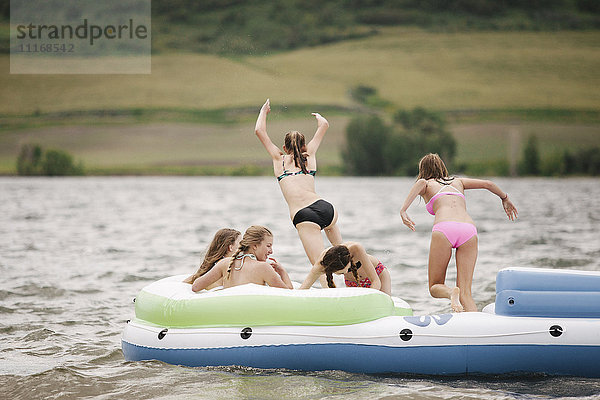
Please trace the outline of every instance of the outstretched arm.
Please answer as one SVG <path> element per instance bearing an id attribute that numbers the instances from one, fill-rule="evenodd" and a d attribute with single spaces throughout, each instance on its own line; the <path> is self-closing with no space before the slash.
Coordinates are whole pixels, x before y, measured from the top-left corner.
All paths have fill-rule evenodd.
<path id="1" fill-rule="evenodd" d="M 324 250 L 319 257 L 317 262 L 313 266 L 310 272 L 301 285 L 299 289 L 310 289 L 315 282 L 320 278 L 320 276 L 324 274 L 324 269 L 322 263 L 323 257 L 327 250 Z"/>
<path id="2" fill-rule="evenodd" d="M 514 221 L 518 216 L 518 212 L 516 208 L 508 196 L 508 193 L 503 192 L 495 183 L 489 180 L 485 180 L 468 178 L 460 178 L 461 183 L 462 183 L 465 190 L 470 189 L 486 189 L 496 195 L 502 200 L 502 204 L 506 214 L 511 221 Z"/>
<path id="3" fill-rule="evenodd" d="M 317 129 L 314 136 L 311 140 L 307 145 L 307 153 L 310 155 L 315 155 L 320 145 L 329 126 L 328 121 L 322 116 L 318 113 L 312 113 L 312 115 L 316 117 L 317 121 Z"/>
<path id="4" fill-rule="evenodd" d="M 415 231 L 415 224 L 410 218 L 407 213 L 407 210 L 418 195 L 424 195 L 427 185 L 426 179 L 419 179 L 413 186 L 409 192 L 401 209 L 400 214 L 403 222 L 407 227 L 413 231 Z"/>
<path id="5" fill-rule="evenodd" d="M 267 133 L 266 125 L 267 123 L 267 115 L 270 111 L 270 101 L 268 98 L 261 108 L 255 127 L 255 133 L 267 151 L 273 159 L 278 159 L 281 154 L 280 150 L 275 146 L 269 137 Z"/>

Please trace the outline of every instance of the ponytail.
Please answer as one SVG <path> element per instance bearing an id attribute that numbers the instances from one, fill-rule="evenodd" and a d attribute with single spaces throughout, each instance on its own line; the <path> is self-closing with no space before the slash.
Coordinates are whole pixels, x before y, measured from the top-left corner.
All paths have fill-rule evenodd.
<path id="1" fill-rule="evenodd" d="M 333 272 L 330 271 L 326 272 L 326 277 L 327 283 L 329 288 L 336 288 L 336 286 L 334 282 L 332 273 Z"/>
<path id="2" fill-rule="evenodd" d="M 304 174 L 308 174 L 308 170 L 306 166 L 307 160 L 305 153 L 305 139 L 304 135 L 297 131 L 293 131 L 287 133 L 285 137 L 285 146 L 288 151 L 291 151 L 294 159 L 294 163 L 296 167 L 300 168 Z"/>
<path id="3" fill-rule="evenodd" d="M 351 261 L 350 260 L 351 264 L 349 270 L 353 275 L 357 283 L 357 287 L 358 286 L 360 285 L 360 281 L 357 270 L 361 267 L 361 262 L 359 261 L 355 264 Z"/>
<path id="4" fill-rule="evenodd" d="M 227 271 L 227 275 L 225 278 L 226 280 L 230 279 L 230 278 L 232 267 L 239 254 L 248 249 L 247 248 L 247 247 L 240 245 L 237 250 L 231 258 Z"/>

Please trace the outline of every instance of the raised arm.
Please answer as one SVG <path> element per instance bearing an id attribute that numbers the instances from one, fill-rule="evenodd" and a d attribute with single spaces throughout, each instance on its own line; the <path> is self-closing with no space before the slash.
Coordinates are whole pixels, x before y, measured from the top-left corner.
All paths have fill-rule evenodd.
<path id="1" fill-rule="evenodd" d="M 206 273 L 195 280 L 192 285 L 192 289 L 195 293 L 208 287 L 223 277 L 223 264 L 226 259 L 228 264 L 230 257 L 225 259 L 221 260 L 216 264 Z"/>
<path id="2" fill-rule="evenodd" d="M 312 139 L 307 145 L 307 153 L 310 155 L 315 155 L 320 145 L 329 126 L 328 121 L 322 116 L 318 113 L 312 113 L 312 115 L 316 117 L 317 123 L 317 129 Z"/>
<path id="3" fill-rule="evenodd" d="M 475 179 L 469 178 L 459 178 L 465 190 L 470 189 L 485 189 L 496 195 L 501 199 L 504 210 L 510 220 L 513 221 L 518 217 L 518 212 L 516 208 L 512 202 L 509 198 L 508 194 L 500 189 L 497 184 L 496 184 L 490 180 Z"/>
<path id="4" fill-rule="evenodd" d="M 361 265 L 361 268 L 366 268 L 363 270 L 372 283 L 371 288 L 379 290 L 381 289 L 381 282 L 377 273 L 371 262 L 370 258 L 363 246 L 357 243 L 351 243 L 347 245 L 349 251 L 355 264 L 360 261 Z"/>
<path id="5" fill-rule="evenodd" d="M 261 108 L 255 127 L 255 133 L 267 151 L 274 160 L 279 158 L 281 156 L 281 152 L 268 136 L 266 127 L 267 121 L 267 115 L 270 111 L 270 101 L 268 98 Z"/>
<path id="6" fill-rule="evenodd" d="M 422 195 L 426 192 L 427 183 L 425 179 L 419 179 L 413 186 L 409 192 L 400 211 L 400 214 L 403 222 L 407 227 L 413 231 L 415 231 L 415 224 L 410 218 L 407 213 L 407 210 L 410 206 L 417 196 Z"/>

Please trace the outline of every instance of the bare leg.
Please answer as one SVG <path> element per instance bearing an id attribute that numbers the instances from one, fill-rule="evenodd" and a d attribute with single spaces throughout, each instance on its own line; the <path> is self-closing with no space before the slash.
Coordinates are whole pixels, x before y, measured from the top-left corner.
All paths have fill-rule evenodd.
<path id="1" fill-rule="evenodd" d="M 342 236 L 340 231 L 337 225 L 337 217 L 338 219 L 337 211 L 334 211 L 334 218 L 332 222 L 329 226 L 324 229 L 326 235 L 328 239 L 333 246 L 338 245 L 342 243 Z"/>
<path id="2" fill-rule="evenodd" d="M 391 277 L 389 272 L 387 268 L 385 268 L 379 276 L 381 283 L 381 291 L 391 296 Z"/>
<path id="3" fill-rule="evenodd" d="M 316 223 L 305 221 L 307 222 L 302 222 L 296 225 L 297 231 L 306 253 L 309 259 L 311 266 L 313 266 L 324 249 L 323 239 L 321 235 L 321 229 Z"/>
<path id="4" fill-rule="evenodd" d="M 450 298 L 451 302 L 451 307 L 454 312 L 460 312 L 464 311 L 464 308 L 461 302 L 461 292 L 459 287 L 455 287 L 451 289 L 451 294 Z"/>
<path id="5" fill-rule="evenodd" d="M 477 308 L 472 296 L 471 290 L 474 270 L 478 253 L 478 239 L 476 235 L 458 248 L 456 252 L 457 276 L 457 285 L 460 289 L 460 301 L 466 311 L 477 311 Z"/>
<path id="6" fill-rule="evenodd" d="M 456 288 L 451 288 L 445 285 L 446 272 L 452 253 L 452 246 L 442 232 L 432 232 L 430 247 L 428 272 L 429 280 L 429 290 L 432 297 L 439 298 L 447 298 L 451 300 L 451 304 L 453 311 L 458 312 L 463 311 L 460 301 L 458 297 L 459 294 Z"/>

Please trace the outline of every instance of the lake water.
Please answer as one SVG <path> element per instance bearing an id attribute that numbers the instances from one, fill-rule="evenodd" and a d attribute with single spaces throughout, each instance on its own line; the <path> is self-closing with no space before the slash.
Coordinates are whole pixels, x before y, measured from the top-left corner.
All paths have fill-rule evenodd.
<path id="1" fill-rule="evenodd" d="M 600 380 L 546 377 L 537 375 L 513 377 L 428 377 L 352 374 L 338 371 L 308 372 L 238 368 L 191 368 L 168 365 L 156 361 L 124 362 L 119 336 L 134 312 L 133 298 L 142 287 L 165 276 L 193 272 L 214 232 L 221 227 L 232 227 L 242 231 L 251 224 L 267 225 L 274 233 L 274 256 L 287 268 L 293 280 L 301 281 L 310 268 L 274 177 L 227 178 L 201 177 L 15 178 L 0 178 L 0 386 L 0 398 L 13 399 L 125 398 L 138 399 L 363 399 L 367 398 L 408 399 L 532 399 L 554 397 L 579 397 L 600 398 Z M 480 246 L 473 288 L 474 297 L 479 308 L 494 301 L 496 272 L 506 266 L 543 267 L 600 271 L 600 179 L 499 179 L 495 181 L 508 193 L 519 210 L 519 221 L 510 223 L 503 212 L 500 200 L 486 191 L 467 192 L 468 209 L 478 226 Z M 361 242 L 391 270 L 393 294 L 410 302 L 416 314 L 442 313 L 450 311 L 448 301 L 430 298 L 427 288 L 427 259 L 432 217 L 425 211 L 423 202 L 415 202 L 408 212 L 417 224 L 417 233 L 403 227 L 398 211 L 414 179 L 406 178 L 317 178 L 317 192 L 334 204 L 340 213 L 339 223 L 344 239 Z M 455 279 L 454 263 L 448 269 L 448 280 Z"/>

